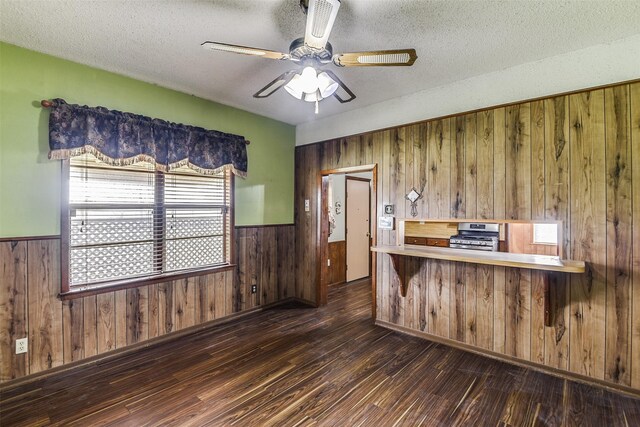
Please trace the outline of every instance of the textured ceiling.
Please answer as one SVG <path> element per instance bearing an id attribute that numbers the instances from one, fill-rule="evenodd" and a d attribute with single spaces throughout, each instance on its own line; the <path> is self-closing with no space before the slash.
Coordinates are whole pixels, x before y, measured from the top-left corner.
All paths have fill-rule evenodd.
<path id="1" fill-rule="evenodd" d="M 252 46 L 286 52 L 291 41 L 304 35 L 305 18 L 296 0 L 124 1 L 55 1 L 0 0 L 0 40 L 175 89 L 293 124 L 314 120 L 313 105 L 294 99 L 282 89 L 267 99 L 253 99 L 252 94 L 283 72 L 295 67 L 292 63 L 204 50 L 199 45 L 206 40 Z M 333 97 L 320 103 L 320 118 L 475 76 L 640 33 L 640 1 L 515 1 L 343 0 L 330 40 L 336 53 L 343 52 L 415 47 L 419 57 L 413 67 L 381 68 L 376 67 L 334 68 L 335 73 L 358 95 L 355 101 L 341 106 Z"/>

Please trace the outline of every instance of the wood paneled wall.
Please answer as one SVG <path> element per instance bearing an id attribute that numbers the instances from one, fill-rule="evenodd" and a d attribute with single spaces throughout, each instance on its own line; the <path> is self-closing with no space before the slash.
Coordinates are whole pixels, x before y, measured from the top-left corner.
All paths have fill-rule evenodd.
<path id="1" fill-rule="evenodd" d="M 552 287 L 554 326 L 544 327 L 542 274 L 534 271 L 431 260 L 410 259 L 407 266 L 413 276 L 406 299 L 399 296 L 398 281 L 386 255 L 378 254 L 377 289 L 377 319 L 396 325 L 529 362 L 640 390 L 640 82 L 495 108 L 296 148 L 296 294 L 312 300 L 315 295 L 315 263 L 317 210 L 317 171 L 377 163 L 378 169 L 377 216 L 382 214 L 382 204 L 395 204 L 397 217 L 409 216 L 409 206 L 404 196 L 412 186 L 424 190 L 424 197 L 418 203 L 419 218 L 548 219 L 563 221 L 564 257 L 587 261 L 586 274 L 559 277 Z M 380 231 L 378 243 L 395 243 L 395 231 Z M 311 200 L 311 212 L 304 212 L 304 198 Z"/>
<path id="2" fill-rule="evenodd" d="M 330 261 L 330 265 L 323 263 L 323 266 L 326 270 L 322 277 L 325 277 L 328 285 L 339 284 L 346 281 L 346 240 L 331 242 L 328 243 L 328 258 Z"/>
<path id="3" fill-rule="evenodd" d="M 294 288 L 293 258 L 294 242 L 294 227 L 290 225 L 238 228 L 236 234 L 237 269 L 201 276 L 106 293 L 61 302 L 57 296 L 60 291 L 60 239 L 0 241 L 0 380 L 5 381 L 35 373 L 185 329 L 283 299 L 292 295 Z M 15 339 L 29 337 L 29 351 L 25 354 L 15 355 Z M 258 294 L 251 294 L 251 284 L 258 284 Z"/>

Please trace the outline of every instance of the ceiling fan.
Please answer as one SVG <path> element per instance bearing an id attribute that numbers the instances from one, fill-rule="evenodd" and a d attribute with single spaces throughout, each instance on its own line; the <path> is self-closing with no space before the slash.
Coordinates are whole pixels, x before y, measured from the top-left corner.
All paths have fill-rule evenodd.
<path id="1" fill-rule="evenodd" d="M 417 58 L 415 49 L 402 49 L 333 54 L 333 49 L 328 39 L 340 6 L 340 0 L 300 0 L 301 7 L 307 16 L 305 36 L 292 42 L 287 53 L 251 47 L 208 41 L 201 44 L 207 49 L 256 56 L 269 59 L 293 61 L 303 69 L 300 73 L 298 69 L 285 72 L 254 94 L 254 98 L 267 98 L 282 87 L 295 98 L 310 102 L 315 102 L 315 111 L 317 115 L 319 101 L 332 96 L 342 103 L 350 102 L 357 97 L 331 70 L 321 68 L 330 64 L 340 67 L 373 66 L 411 66 Z"/>

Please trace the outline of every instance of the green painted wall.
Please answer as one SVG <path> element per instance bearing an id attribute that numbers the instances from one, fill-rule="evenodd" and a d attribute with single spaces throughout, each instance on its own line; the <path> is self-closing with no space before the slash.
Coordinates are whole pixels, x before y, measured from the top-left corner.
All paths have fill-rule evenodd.
<path id="1" fill-rule="evenodd" d="M 47 129 L 49 112 L 39 106 L 40 99 L 63 98 L 68 102 L 120 110 L 245 136 L 252 143 L 248 146 L 249 168 L 248 178 L 236 178 L 236 225 L 280 224 L 293 222 L 293 199 L 295 127 L 247 112 L 158 86 L 0 42 L 0 238 L 59 234 L 60 163 L 47 159 L 48 149 Z"/>

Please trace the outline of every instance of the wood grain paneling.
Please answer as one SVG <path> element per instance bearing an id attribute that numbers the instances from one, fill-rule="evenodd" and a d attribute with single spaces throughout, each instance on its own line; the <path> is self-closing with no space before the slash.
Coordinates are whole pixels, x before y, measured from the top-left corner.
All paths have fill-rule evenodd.
<path id="1" fill-rule="evenodd" d="M 0 243 L 0 381 L 4 381 L 29 374 L 28 354 L 15 355 L 16 339 L 27 338 L 29 329 L 28 322 L 27 289 L 27 241 L 9 241 Z"/>
<path id="2" fill-rule="evenodd" d="M 60 272 L 59 268 L 60 246 L 59 241 L 52 240 L 28 241 L 28 251 L 27 255 L 28 263 L 28 298 L 29 350 L 29 372 L 34 373 L 46 370 L 63 364 L 62 306 L 57 296 L 60 291 Z"/>
<path id="3" fill-rule="evenodd" d="M 531 155 L 531 220 L 545 219 L 545 117 L 544 101 L 540 100 L 531 102 L 530 115 Z M 531 297 L 530 360 L 544 365 L 545 359 L 545 336 L 544 313 L 545 291 L 545 275 L 541 272 L 531 271 Z M 539 245 L 528 245 L 533 250 L 553 250 L 553 246 L 546 247 Z M 526 228 L 529 233 L 532 233 L 533 225 Z M 532 237 L 527 241 L 532 243 Z M 532 254 L 541 252 L 528 252 Z"/>
<path id="4" fill-rule="evenodd" d="M 396 215 L 403 217 L 405 214 L 406 203 L 405 194 L 402 189 L 406 187 L 405 172 L 405 141 L 404 136 L 396 129 L 390 131 L 391 135 L 389 144 L 385 144 L 385 148 L 389 150 L 384 152 L 389 156 L 389 190 L 388 198 L 392 204 L 396 207 Z M 404 306 L 406 299 L 399 297 L 400 282 L 396 274 L 390 274 L 389 278 L 390 282 L 390 297 L 389 312 L 390 320 L 395 323 L 400 324 L 404 324 Z M 395 230 L 391 230 L 389 234 L 389 238 L 391 242 L 396 241 L 396 234 Z M 355 166 L 354 163 L 349 166 Z"/>
<path id="5" fill-rule="evenodd" d="M 160 336 L 160 325 L 159 320 L 160 316 L 159 295 L 159 289 L 158 284 L 153 284 L 148 287 L 148 305 L 149 303 L 148 312 L 148 322 L 149 338 L 154 338 Z"/>
<path id="6" fill-rule="evenodd" d="M 250 235 L 256 246 L 264 249 L 250 257 L 237 253 L 237 271 L 230 270 L 168 282 L 104 293 L 65 301 L 60 301 L 59 239 L 0 241 L 0 281 L 2 288 L 0 298 L 0 381 L 6 381 L 132 345 L 186 328 L 222 318 L 238 312 L 235 302 L 237 288 L 248 286 L 248 282 L 239 285 L 235 277 L 252 277 L 257 280 L 261 294 L 259 305 L 271 303 L 294 291 L 294 228 L 291 224 L 265 227 L 245 227 L 237 229 L 237 237 Z M 29 353 L 15 356 L 15 340 L 29 335 Z"/>
<path id="7" fill-rule="evenodd" d="M 493 218 L 506 218 L 506 171 L 507 167 L 506 158 L 506 112 L 505 108 L 499 108 L 494 111 L 493 135 L 494 133 L 493 156 L 493 163 L 492 167 L 493 175 Z M 506 339 L 507 327 L 512 325 L 508 325 L 508 319 L 506 315 L 506 291 L 505 284 L 507 279 L 505 267 L 495 267 L 493 272 L 494 280 L 493 337 L 493 349 L 495 352 L 507 354 L 506 347 Z"/>
<path id="8" fill-rule="evenodd" d="M 287 226 L 281 226 L 276 232 L 277 262 L 278 294 L 278 300 L 282 300 L 291 297 L 295 295 L 295 282 L 296 272 L 294 264 L 295 248 L 296 242 L 293 227 Z"/>
<path id="9" fill-rule="evenodd" d="M 464 117 L 464 171 L 464 201 L 466 218 L 472 219 L 478 217 L 477 182 L 478 184 L 477 169 L 478 171 L 477 160 L 478 155 L 477 148 L 477 140 L 478 136 L 477 127 L 477 118 L 475 114 L 469 114 Z M 478 266 L 471 264 L 465 264 L 464 270 L 464 336 L 459 340 L 475 345 L 477 344 L 478 314 L 477 316 L 478 296 L 478 283 L 477 279 L 478 271 Z"/>
<path id="10" fill-rule="evenodd" d="M 148 287 L 142 288 L 134 288 L 125 290 L 126 300 L 126 345 L 134 344 L 148 339 Z"/>
<path id="11" fill-rule="evenodd" d="M 224 274 L 217 274 L 213 276 L 213 292 L 209 293 L 210 297 L 210 304 L 208 320 L 213 320 L 232 313 L 231 312 L 227 313 L 227 306 L 226 301 L 227 297 L 226 286 L 226 277 L 234 274 L 228 272 Z M 213 295 L 213 301 L 211 298 L 212 293 Z M 211 302 L 213 303 L 213 307 L 211 307 Z M 234 297 L 231 294 L 231 299 Z M 230 302 L 233 306 L 233 301 Z"/>
<path id="12" fill-rule="evenodd" d="M 179 330 L 193 326 L 195 322 L 195 278 L 187 278 L 189 279 L 184 279 L 173 281 L 173 285 L 175 296 L 175 329 Z"/>
<path id="13" fill-rule="evenodd" d="M 114 291 L 115 309 L 115 315 L 116 321 L 115 326 L 116 348 L 124 348 L 127 344 L 127 334 L 128 330 L 127 323 L 127 290 L 120 290 L 115 292 Z"/>
<path id="14" fill-rule="evenodd" d="M 587 264 L 587 272 L 583 275 L 571 277 L 570 302 L 571 306 L 570 335 L 570 370 L 581 374 L 598 378 L 604 378 L 606 314 L 606 190 L 605 165 L 604 95 L 602 90 L 598 90 L 569 96 L 570 124 L 570 157 L 571 206 L 570 210 L 572 245 L 570 258 L 584 260 Z"/>
<path id="15" fill-rule="evenodd" d="M 606 217 L 607 289 L 606 322 L 607 326 L 605 364 L 605 379 L 630 386 L 631 313 L 632 225 L 631 163 L 629 85 L 604 89 L 605 100 L 606 174 L 606 194 L 607 206 Z"/>
<path id="16" fill-rule="evenodd" d="M 327 268 L 327 285 L 336 284 L 345 282 L 346 278 L 346 242 L 344 239 L 343 241 L 331 242 L 328 245 L 328 259 L 330 260 L 330 264 Z"/>
<path id="17" fill-rule="evenodd" d="M 568 97 L 564 96 L 544 100 L 544 168 L 545 172 L 543 184 L 544 192 L 544 219 L 562 221 L 562 250 L 561 257 L 567 257 L 572 248 L 570 213 L 570 179 L 569 110 Z M 550 288 L 551 297 L 553 302 L 552 311 L 553 327 L 544 329 L 545 352 L 544 363 L 549 366 L 561 369 L 568 369 L 569 337 L 568 330 L 569 326 L 570 306 L 568 302 L 570 297 L 569 278 L 563 275 L 554 275 L 554 285 Z M 539 212 L 534 209 L 534 218 L 537 219 Z"/>
<path id="18" fill-rule="evenodd" d="M 83 311 L 84 302 L 81 298 L 76 300 L 63 301 L 62 305 L 63 315 L 63 323 L 72 326 L 63 330 L 63 358 L 65 364 L 73 361 L 84 359 L 84 309 Z"/>
<path id="19" fill-rule="evenodd" d="M 97 353 L 103 353 L 115 349 L 115 313 L 114 309 L 115 303 L 115 294 L 111 292 L 109 293 L 97 295 L 97 307 L 98 311 L 97 328 Z M 157 289 L 156 285 L 151 285 L 150 289 L 156 290 L 153 294 L 156 296 L 155 300 L 157 301 Z M 154 330 L 156 334 L 149 337 L 151 338 L 157 336 L 157 323 Z"/>
<path id="20" fill-rule="evenodd" d="M 414 125 L 399 130 L 405 141 L 405 182 L 407 188 L 415 188 L 418 192 L 423 193 L 427 182 L 426 151 L 424 147 L 427 129 L 425 124 Z M 413 278 L 409 284 L 410 290 L 405 301 L 404 318 L 404 325 L 413 329 L 426 330 L 426 298 L 421 298 L 427 290 L 427 286 L 423 286 L 427 272 L 425 264 L 411 260 L 407 262 L 408 275 Z M 426 206 L 424 198 L 417 200 L 418 215 L 422 215 Z M 407 201 L 403 200 L 405 216 L 410 215 L 411 208 Z M 372 208 L 375 212 L 377 206 Z"/>
<path id="21" fill-rule="evenodd" d="M 436 260 L 408 260 L 403 266 L 411 277 L 406 298 L 399 297 L 396 273 L 390 268 L 388 256 L 377 255 L 377 319 L 515 358 L 625 386 L 640 388 L 640 292 L 634 286 L 640 279 L 640 82 L 548 98 L 409 125 L 296 148 L 296 280 L 296 293 L 310 295 L 315 290 L 314 276 L 306 273 L 314 262 L 317 210 L 305 214 L 303 196 L 315 201 L 314 185 L 319 167 L 357 166 L 372 163 L 379 165 L 377 212 L 386 204 L 396 204 L 396 217 L 409 216 L 408 203 L 401 198 L 413 187 L 424 188 L 424 198 L 417 203 L 420 218 L 540 219 L 562 221 L 562 256 L 587 262 L 587 273 L 580 275 L 554 275 L 551 279 L 551 327 L 544 327 L 544 277 L 541 273 L 502 267 L 460 265 Z M 394 244 L 394 232 L 380 230 L 377 244 Z"/>
<path id="22" fill-rule="evenodd" d="M 465 196 L 466 172 L 465 158 L 466 144 L 466 116 L 458 116 L 451 120 L 453 126 L 450 159 L 451 163 L 450 174 L 450 218 L 466 218 L 466 201 L 470 199 Z M 451 263 L 451 271 L 453 284 L 451 288 L 449 305 L 452 309 L 449 324 L 449 338 L 464 342 L 466 329 L 466 290 L 471 287 L 466 280 L 466 263 Z"/>
<path id="23" fill-rule="evenodd" d="M 640 83 L 630 84 L 631 126 L 632 166 L 632 182 L 637 182 L 632 187 L 632 204 L 633 220 L 632 241 L 633 245 L 632 252 L 633 259 L 632 272 L 632 334 L 631 338 L 632 342 L 631 361 L 631 379 L 632 387 L 636 388 L 640 388 L 640 369 L 636 368 L 640 366 L 640 287 L 636 284 L 640 283 L 640 248 L 637 246 L 640 241 L 640 184 L 640 148 L 640 104 Z"/>
<path id="24" fill-rule="evenodd" d="M 295 162 L 295 174 L 301 179 L 296 179 L 295 186 L 295 263 L 294 267 L 296 272 L 295 287 L 295 297 L 311 301 L 315 300 L 316 290 L 316 257 L 303 252 L 309 248 L 314 248 L 318 245 L 317 224 L 318 195 L 316 194 L 317 176 L 320 166 L 318 153 L 319 145 L 308 146 L 304 151 L 296 151 Z M 325 165 L 331 168 L 340 167 L 340 142 L 336 141 L 326 151 L 329 156 Z M 309 200 L 310 210 L 305 212 L 305 200 Z"/>
<path id="25" fill-rule="evenodd" d="M 195 290 L 195 324 L 199 324 L 207 322 L 208 317 L 208 279 L 210 275 L 204 276 L 199 276 L 195 278 L 196 285 Z"/>
<path id="26" fill-rule="evenodd" d="M 493 177 L 494 165 L 494 110 L 487 110 L 476 115 L 477 150 L 477 161 L 476 174 L 477 178 L 476 189 L 476 207 L 478 217 L 484 219 L 495 218 L 494 211 L 494 181 Z M 489 350 L 493 349 L 494 324 L 494 269 L 487 266 L 478 266 L 476 278 L 477 287 L 476 298 L 477 321 L 476 330 L 476 338 L 478 346 Z"/>
<path id="27" fill-rule="evenodd" d="M 451 182 L 451 147 L 452 143 L 451 126 L 451 119 L 442 119 L 428 124 L 427 155 L 429 170 L 427 177 L 427 210 L 430 218 L 448 218 L 450 214 L 449 206 Z M 428 331 L 433 334 L 445 337 L 449 337 L 450 303 L 450 292 L 454 291 L 455 286 L 449 286 L 451 279 L 451 268 L 453 264 L 446 261 L 436 260 L 429 260 L 428 275 L 429 281 L 435 285 L 429 287 L 429 314 Z M 396 277 L 394 272 L 391 277 Z M 397 191 L 403 192 L 402 188 Z"/>
<path id="28" fill-rule="evenodd" d="M 97 329 L 96 325 L 98 324 L 96 295 L 83 298 L 82 309 L 83 307 L 83 322 L 86 327 L 83 327 L 84 357 L 89 357 L 97 354 Z"/>
<path id="29" fill-rule="evenodd" d="M 236 257 L 238 265 L 243 267 L 238 270 L 239 286 L 240 291 L 238 304 L 241 309 L 248 309 L 261 305 L 273 303 L 282 298 L 291 297 L 295 286 L 293 261 L 295 240 L 294 241 L 292 226 L 238 228 L 237 233 Z M 251 285 L 257 285 L 257 294 L 251 294 Z"/>

